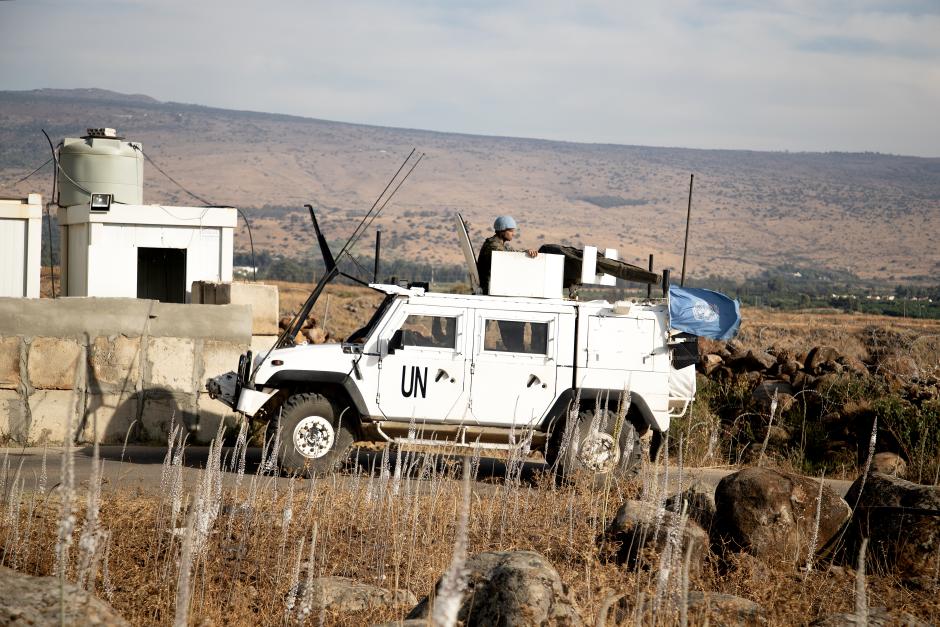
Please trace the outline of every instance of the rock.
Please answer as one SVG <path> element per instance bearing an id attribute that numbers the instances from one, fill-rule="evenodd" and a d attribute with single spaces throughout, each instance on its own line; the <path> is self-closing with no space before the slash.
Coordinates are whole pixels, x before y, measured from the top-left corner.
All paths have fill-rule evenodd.
<path id="1" fill-rule="evenodd" d="M 457 618 L 467 627 L 496 625 L 505 627 L 529 625 L 581 626 L 583 622 L 556 570 L 546 558 L 534 551 L 512 551 L 508 552 L 483 552 L 466 560 L 467 584 Z M 426 619 L 431 613 L 431 601 L 426 597 L 408 614 L 407 619 Z M 440 579 L 435 588 L 440 586 Z"/>
<path id="2" fill-rule="evenodd" d="M 768 379 L 759 384 L 752 393 L 752 400 L 764 409 L 769 410 L 775 394 L 777 395 L 777 410 L 778 414 L 789 410 L 793 405 L 795 400 L 793 387 L 789 383 L 774 379 Z"/>
<path id="3" fill-rule="evenodd" d="M 727 351 L 731 354 L 742 352 L 746 350 L 744 343 L 738 339 L 731 339 L 726 343 L 725 347 Z"/>
<path id="4" fill-rule="evenodd" d="M 810 627 L 853 627 L 865 625 L 869 627 L 929 627 L 929 623 L 924 622 L 905 612 L 891 612 L 882 607 L 869 607 L 866 618 L 862 619 L 853 613 L 835 613 L 822 616 L 810 623 Z"/>
<path id="5" fill-rule="evenodd" d="M 735 353 L 727 360 L 729 366 L 739 371 L 759 371 L 768 370 L 776 364 L 776 360 L 774 356 L 762 351 L 748 350 Z"/>
<path id="6" fill-rule="evenodd" d="M 693 625 L 718 625 L 724 627 L 744 627 L 767 624 L 767 617 L 764 608 L 748 599 L 731 595 L 712 592 L 690 591 L 686 597 L 688 624 Z M 645 624 L 647 620 L 642 620 L 637 615 L 636 597 L 634 593 L 625 593 L 617 605 L 615 617 L 617 625 Z M 664 614 L 659 614 L 654 622 L 648 606 L 644 606 L 645 617 L 650 623 L 677 624 L 682 600 L 679 595 L 673 595 L 668 601 L 668 614 L 673 620 L 663 620 Z M 599 620 L 597 624 L 608 624 Z"/>
<path id="7" fill-rule="evenodd" d="M 322 344 L 326 342 L 328 338 L 327 334 L 323 328 L 319 327 L 312 327 L 305 330 L 303 333 L 307 340 L 312 344 Z"/>
<path id="8" fill-rule="evenodd" d="M 835 387 L 845 382 L 847 378 L 847 376 L 841 374 L 830 372 L 817 377 L 811 387 L 827 398 L 829 397 Z"/>
<path id="9" fill-rule="evenodd" d="M 845 370 L 844 366 L 840 362 L 831 361 L 823 363 L 822 367 L 823 371 L 832 372 L 838 374 L 842 374 Z"/>
<path id="10" fill-rule="evenodd" d="M 815 377 L 799 370 L 797 373 L 793 375 L 791 383 L 794 389 L 797 390 L 812 389 L 815 384 Z"/>
<path id="11" fill-rule="evenodd" d="M 727 476 L 720 481 L 715 492 L 716 514 L 711 532 L 713 542 L 733 551 L 744 551 L 756 556 L 774 561 L 798 562 L 806 558 L 815 525 L 819 482 L 809 478 L 762 468 L 751 467 Z M 816 547 L 821 547 L 835 535 L 851 514 L 848 504 L 828 487 L 823 487 L 821 511 Z"/>
<path id="12" fill-rule="evenodd" d="M 116 626 L 125 626 L 130 625 L 109 604 L 101 600 L 71 584 L 64 584 L 64 606 L 61 602 L 59 578 L 53 577 L 37 577 L 23 574 L 5 567 L 0 567 L 0 624 L 15 626 L 40 625 L 60 625 L 60 612 L 63 606 L 65 611 L 64 624 L 95 626 L 99 625 Z"/>
<path id="13" fill-rule="evenodd" d="M 709 592 L 691 591 L 688 595 L 687 603 L 689 623 L 693 625 L 701 625 L 714 624 L 726 627 L 744 627 L 757 624 L 766 624 L 767 620 L 766 613 L 763 607 L 756 603 L 747 599 L 732 595 Z"/>
<path id="14" fill-rule="evenodd" d="M 760 384 L 763 378 L 761 373 L 756 371 L 750 371 L 752 372 L 747 372 L 740 376 L 746 381 L 749 386 L 756 386 Z"/>
<path id="15" fill-rule="evenodd" d="M 877 472 L 857 478 L 845 497 L 849 503 L 858 503 L 846 536 L 845 562 L 854 564 L 862 538 L 868 537 L 867 563 L 871 572 L 890 572 L 910 584 L 928 587 L 935 582 L 936 575 L 940 570 L 940 510 L 940 486 L 925 486 Z"/>
<path id="16" fill-rule="evenodd" d="M 897 454 L 892 452 L 881 452 L 874 455 L 872 460 L 871 471 L 903 478 L 906 476 L 907 465 L 904 459 Z"/>
<path id="17" fill-rule="evenodd" d="M 616 549 L 615 561 L 631 568 L 639 565 L 655 569 L 659 567 L 659 556 L 668 546 L 670 530 L 680 528 L 679 550 L 684 559 L 687 551 L 691 550 L 690 572 L 700 572 L 709 546 L 708 535 L 696 522 L 689 520 L 681 527 L 679 514 L 667 509 L 660 517 L 655 503 L 627 499 L 620 508 L 606 531 L 606 538 Z"/>
<path id="18" fill-rule="evenodd" d="M 793 360 L 793 355 L 791 350 L 777 346 L 773 346 L 767 352 L 775 356 L 778 364 L 783 364 Z"/>
<path id="19" fill-rule="evenodd" d="M 868 374 L 868 370 L 866 364 L 857 357 L 849 356 L 843 356 L 836 361 L 841 364 L 850 372 L 861 375 Z"/>
<path id="20" fill-rule="evenodd" d="M 836 349 L 830 346 L 817 346 L 812 349 L 807 356 L 805 362 L 805 369 L 809 372 L 815 372 L 824 362 L 835 361 L 842 355 Z"/>
<path id="21" fill-rule="evenodd" d="M 698 343 L 699 351 L 701 356 L 704 356 L 708 354 L 717 354 L 725 349 L 725 343 L 717 340 L 703 337 L 698 337 Z"/>
<path id="22" fill-rule="evenodd" d="M 382 606 L 413 605 L 417 602 L 415 595 L 407 590 L 394 591 L 363 583 L 348 578 L 347 577 L 320 577 L 313 580 L 309 595 L 309 599 L 312 607 L 325 609 L 340 614 L 362 611 Z M 307 595 L 306 581 L 301 579 L 295 592 L 296 604 Z"/>
<path id="23" fill-rule="evenodd" d="M 776 363 L 776 358 L 772 355 L 763 351 L 753 351 L 749 351 L 750 357 L 754 364 L 758 366 L 761 369 L 766 370 L 772 368 Z"/>
<path id="24" fill-rule="evenodd" d="M 722 359 L 718 354 L 708 354 L 701 357 L 701 369 L 704 374 L 709 375 L 724 363 Z"/>
<path id="25" fill-rule="evenodd" d="M 668 511 L 681 513 L 684 507 L 689 519 L 695 522 L 706 531 L 712 526 L 715 511 L 714 490 L 699 482 L 695 482 L 686 490 L 670 497 L 665 502 L 665 506 Z"/>
<path id="26" fill-rule="evenodd" d="M 796 361 L 790 360 L 783 363 L 780 368 L 780 373 L 791 377 L 795 375 L 802 369 L 802 365 Z"/>

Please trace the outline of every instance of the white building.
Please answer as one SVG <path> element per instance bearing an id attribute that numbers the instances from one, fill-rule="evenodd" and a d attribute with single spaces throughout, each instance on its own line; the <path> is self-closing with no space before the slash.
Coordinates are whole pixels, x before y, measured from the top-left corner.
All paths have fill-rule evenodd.
<path id="1" fill-rule="evenodd" d="M 147 298 L 168 302 L 190 303 L 193 281 L 232 282 L 233 236 L 237 218 L 236 209 L 230 208 L 119 204 L 114 202 L 107 210 L 93 210 L 90 204 L 75 205 L 59 211 L 59 222 L 61 231 L 62 295 L 69 296 L 127 297 Z"/>
<path id="2" fill-rule="evenodd" d="M 0 198 L 0 297 L 19 297 L 38 298 L 40 293 L 41 242 L 42 220 L 42 198 L 40 194 L 29 194 L 27 198 L 18 198 L 12 199 Z"/>

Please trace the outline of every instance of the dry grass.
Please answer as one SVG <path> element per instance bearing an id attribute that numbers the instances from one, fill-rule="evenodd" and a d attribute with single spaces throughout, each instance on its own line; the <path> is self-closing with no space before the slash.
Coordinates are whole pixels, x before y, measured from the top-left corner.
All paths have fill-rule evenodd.
<path id="1" fill-rule="evenodd" d="M 401 474 L 378 459 L 343 474 L 285 482 L 266 475 L 238 475 L 237 453 L 230 456 L 238 487 L 214 492 L 219 473 L 210 467 L 194 492 L 177 490 L 173 477 L 176 463 L 169 455 L 165 469 L 169 488 L 159 497 L 117 493 L 102 497 L 98 525 L 107 533 L 107 545 L 98 549 L 99 567 L 89 581 L 95 594 L 110 601 L 133 625 L 166 625 L 187 608 L 191 624 L 294 624 L 361 625 L 403 618 L 410 607 L 390 607 L 339 616 L 317 609 L 315 599 L 292 598 L 291 590 L 308 576 L 340 575 L 391 589 L 409 589 L 421 598 L 450 564 L 462 507 L 461 486 L 462 464 L 475 462 L 434 455 L 406 455 L 402 464 L 411 471 Z M 648 600 L 660 594 L 665 601 L 659 613 L 645 623 L 678 624 L 680 606 L 673 600 L 682 582 L 676 572 L 662 586 L 662 569 L 628 569 L 602 560 L 596 539 L 623 498 L 640 497 L 660 503 L 664 493 L 652 482 L 613 485 L 607 494 L 588 489 L 583 483 L 558 488 L 548 475 L 521 481 L 512 473 L 508 479 L 474 487 L 468 518 L 467 549 L 470 555 L 481 551 L 530 549 L 542 553 L 555 565 L 587 623 L 591 625 L 610 593 L 624 594 L 629 605 L 643 593 Z M 769 611 L 771 625 L 792 625 L 828 612 L 853 611 L 856 597 L 854 573 L 848 569 L 827 570 L 825 563 L 808 573 L 789 566 L 769 566 L 749 556 L 738 556 L 723 567 L 712 557 L 701 574 L 692 574 L 689 589 L 736 594 L 756 601 Z M 53 574 L 59 491 L 47 497 L 21 481 L 10 489 L 0 528 L 3 564 L 33 574 Z M 903 589 L 888 577 L 867 576 L 869 604 L 907 611 L 926 619 L 940 612 L 940 602 L 934 594 Z M 69 580 L 78 578 L 75 559 L 67 569 Z M 181 571 L 189 570 L 188 585 L 180 586 Z M 193 540 L 204 530 L 203 544 Z M 621 624 L 634 624 L 628 614 Z M 607 624 L 616 624 L 613 611 Z"/>
<path id="2" fill-rule="evenodd" d="M 869 345 L 872 329 L 884 329 L 895 333 L 927 338 L 940 336 L 940 320 L 929 320 L 858 314 L 849 314 L 833 310 L 816 310 L 784 312 L 762 308 L 745 307 L 742 312 L 743 321 L 738 339 L 750 347 L 765 349 L 774 345 L 797 352 L 806 351 L 817 345 L 831 345 L 845 355 L 862 359 L 869 357 Z"/>

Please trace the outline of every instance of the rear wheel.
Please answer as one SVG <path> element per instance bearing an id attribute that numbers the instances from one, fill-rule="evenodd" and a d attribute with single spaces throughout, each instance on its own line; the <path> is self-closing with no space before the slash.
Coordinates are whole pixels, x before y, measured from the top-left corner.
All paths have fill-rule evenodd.
<path id="1" fill-rule="evenodd" d="M 336 470 L 346 461 L 355 439 L 349 424 L 344 424 L 333 405 L 327 397 L 314 393 L 303 393 L 290 396 L 282 407 L 280 418 L 280 435 L 271 441 L 277 443 L 277 459 L 282 471 L 287 474 L 306 475 Z M 279 422 L 273 419 L 268 425 L 272 436 Z"/>
<path id="2" fill-rule="evenodd" d="M 556 430 L 549 441 L 546 452 L 546 459 L 549 464 L 557 464 L 559 475 L 568 480 L 581 472 L 593 476 L 595 485 L 603 485 L 608 476 L 617 479 L 629 479 L 635 477 L 641 468 L 642 452 L 638 433 L 629 415 L 618 428 L 616 415 L 612 412 L 597 412 L 586 410 L 580 412 L 575 425 Z"/>

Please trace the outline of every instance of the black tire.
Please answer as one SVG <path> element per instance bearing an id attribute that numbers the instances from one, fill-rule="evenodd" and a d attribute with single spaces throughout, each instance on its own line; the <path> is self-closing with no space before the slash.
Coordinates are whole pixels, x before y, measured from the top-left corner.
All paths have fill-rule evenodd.
<path id="1" fill-rule="evenodd" d="M 599 414 L 596 420 L 594 410 L 584 410 L 579 413 L 577 422 L 566 436 L 567 425 L 562 424 L 553 432 L 546 449 L 546 460 L 549 465 L 557 465 L 558 475 L 565 480 L 571 480 L 578 474 L 591 474 L 596 486 L 603 486 L 608 476 L 620 480 L 633 479 L 639 472 L 642 465 L 642 449 L 638 433 L 633 422 L 634 416 L 628 415 L 620 426 L 616 446 L 613 440 L 617 416 L 612 412 Z"/>
<path id="2" fill-rule="evenodd" d="M 314 393 L 303 393 L 290 396 L 280 410 L 280 437 L 274 437 L 279 421 L 273 417 L 268 426 L 268 440 L 277 443 L 277 460 L 282 472 L 289 475 L 308 476 L 312 474 L 328 473 L 341 467 L 347 459 L 355 441 L 348 414 L 340 421 L 339 413 L 327 397 Z"/>

